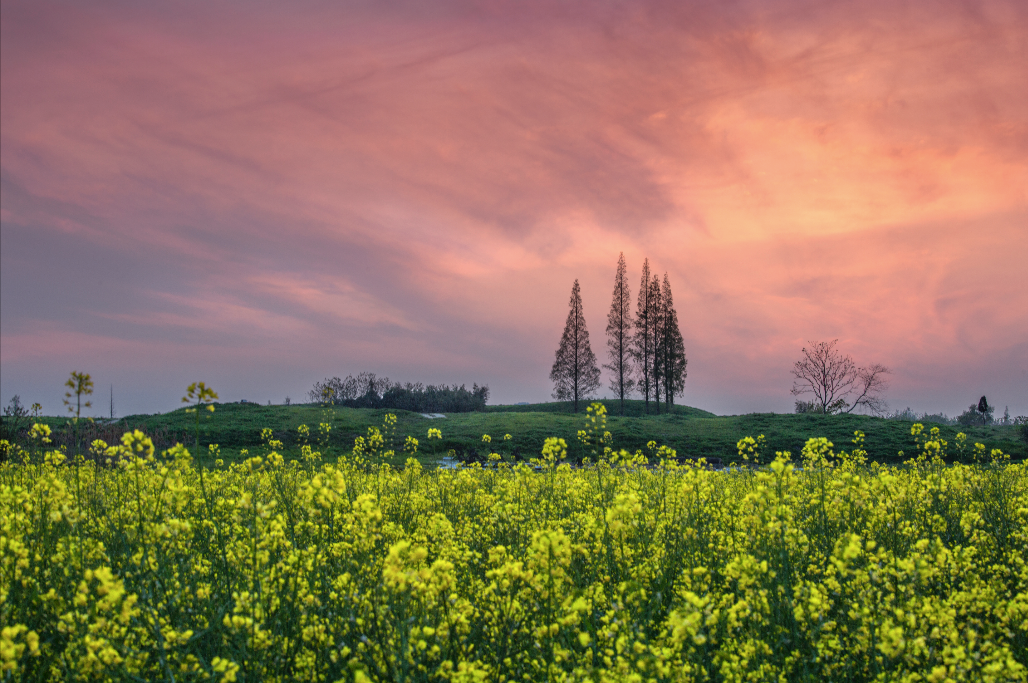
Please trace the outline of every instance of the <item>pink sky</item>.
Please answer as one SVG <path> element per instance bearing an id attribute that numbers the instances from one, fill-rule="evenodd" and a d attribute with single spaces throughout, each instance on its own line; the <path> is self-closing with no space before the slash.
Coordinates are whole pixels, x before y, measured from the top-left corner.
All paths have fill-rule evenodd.
<path id="1" fill-rule="evenodd" d="M 0 191 L 0 400 L 16 394 L 56 415 L 69 371 L 90 371 L 98 387 L 97 414 L 106 413 L 109 384 L 119 414 L 174 409 L 187 384 L 202 378 L 228 400 L 300 400 L 316 379 L 368 370 L 400 380 L 490 385 L 493 403 L 550 400 L 548 377 L 574 279 L 579 278 L 594 350 L 600 357 L 618 253 L 625 252 L 634 296 L 644 256 L 671 280 L 690 363 L 684 403 L 723 413 L 792 410 L 790 367 L 807 341 L 833 339 L 859 363 L 881 362 L 893 369 L 887 397 L 893 408 L 956 414 L 983 394 L 1015 415 L 1028 413 L 1028 12 L 1024 2 L 665 2 L 646 3 L 104 3 L 3 2 L 0 47 Z"/>

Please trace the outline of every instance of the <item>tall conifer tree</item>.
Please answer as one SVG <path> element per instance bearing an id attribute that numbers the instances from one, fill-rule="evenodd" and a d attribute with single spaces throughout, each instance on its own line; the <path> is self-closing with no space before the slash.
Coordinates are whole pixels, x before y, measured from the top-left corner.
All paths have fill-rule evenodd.
<path id="1" fill-rule="evenodd" d="M 662 344 L 661 334 L 664 326 L 664 313 L 660 280 L 655 273 L 649 284 L 650 314 L 653 360 L 650 368 L 651 378 L 651 384 L 654 396 L 656 413 L 660 414 L 661 400 L 661 390 L 664 384 L 662 375 L 663 363 L 662 357 L 665 350 Z"/>
<path id="2" fill-rule="evenodd" d="M 608 386 L 620 400 L 620 413 L 624 416 L 624 403 L 626 395 L 631 395 L 635 382 L 632 376 L 632 322 L 630 290 L 626 278 L 627 267 L 622 252 L 619 257 L 611 307 L 608 316 L 608 321 L 606 331 L 609 363 L 603 366 L 613 374 Z"/>
<path id="3" fill-rule="evenodd" d="M 661 366 L 660 370 L 665 397 L 666 409 L 669 413 L 675 396 L 683 394 L 687 372 L 687 362 L 683 338 L 680 331 L 677 313 L 674 307 L 669 278 L 665 272 L 661 293 L 662 318 L 659 337 L 661 350 L 659 354 Z"/>
<path id="4" fill-rule="evenodd" d="M 633 347 L 633 353 L 640 378 L 640 387 L 644 395 L 645 405 L 645 412 L 648 413 L 649 403 L 652 387 L 653 343 L 653 316 L 650 283 L 650 269 L 647 257 L 643 265 L 641 283 L 637 303 L 636 313 L 634 322 Z"/>
<path id="5" fill-rule="evenodd" d="M 570 300 L 570 308 L 565 327 L 549 378 L 554 382 L 553 397 L 559 400 L 573 400 L 576 414 L 579 400 L 587 398 L 600 387 L 600 372 L 596 362 L 596 358 L 590 346 L 588 333 L 585 322 L 579 283 L 576 278 L 573 287 Z"/>

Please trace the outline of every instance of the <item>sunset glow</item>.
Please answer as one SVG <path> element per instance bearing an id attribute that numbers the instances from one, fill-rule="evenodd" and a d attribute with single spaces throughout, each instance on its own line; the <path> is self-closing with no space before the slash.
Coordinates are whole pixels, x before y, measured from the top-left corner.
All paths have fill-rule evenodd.
<path id="1" fill-rule="evenodd" d="M 859 363 L 880 362 L 892 369 L 889 406 L 955 415 L 981 396 L 1015 416 L 1028 411 L 1028 11 L 1022 2 L 537 3 L 285 4 L 3 3 L 0 69 L 2 277 L 0 401 L 18 394 L 55 415 L 70 370 L 90 371 L 101 395 L 113 383 L 118 414 L 175 409 L 185 385 L 202 378 L 225 400 L 298 401 L 319 378 L 368 370 L 399 380 L 490 385 L 492 403 L 550 400 L 549 373 L 574 279 L 579 279 L 594 352 L 605 361 L 604 331 L 618 253 L 625 252 L 634 297 L 644 257 L 671 280 L 689 361 L 684 403 L 720 413 L 792 411 L 790 367 L 808 340 L 834 340 Z"/>

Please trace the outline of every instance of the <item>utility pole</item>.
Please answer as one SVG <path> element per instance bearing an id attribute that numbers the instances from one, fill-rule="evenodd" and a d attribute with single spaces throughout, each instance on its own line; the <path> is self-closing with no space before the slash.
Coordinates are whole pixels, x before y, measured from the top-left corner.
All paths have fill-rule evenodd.
<path id="1" fill-rule="evenodd" d="M 113 383 L 110 386 L 110 418 L 113 422 L 114 413 L 113 408 Z"/>

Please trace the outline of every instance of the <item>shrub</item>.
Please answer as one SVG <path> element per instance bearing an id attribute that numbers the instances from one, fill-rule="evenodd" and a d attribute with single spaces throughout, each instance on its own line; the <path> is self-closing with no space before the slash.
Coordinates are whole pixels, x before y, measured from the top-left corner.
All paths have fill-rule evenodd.
<path id="1" fill-rule="evenodd" d="M 19 395 L 14 395 L 11 400 L 8 406 L 3 409 L 3 414 L 0 418 L 0 437 L 14 443 L 19 437 L 22 431 L 28 428 L 29 424 L 29 411 L 27 407 L 22 404 Z"/>
<path id="2" fill-rule="evenodd" d="M 1022 438 L 1028 443 L 1028 416 L 1020 416 L 1014 419 L 1014 424 L 1018 426 L 1018 430 Z"/>
<path id="3" fill-rule="evenodd" d="M 388 378 L 379 378 L 373 373 L 361 373 L 355 377 L 350 375 L 343 379 L 336 377 L 316 383 L 308 395 L 312 402 L 322 402 L 356 408 L 380 408 L 406 410 L 417 412 L 459 413 L 484 410 L 488 399 L 489 387 L 475 384 L 469 391 L 466 386 L 426 385 L 419 383 L 391 383 Z"/>
<path id="4" fill-rule="evenodd" d="M 908 407 L 902 411 L 897 411 L 885 417 L 888 419 L 909 421 L 913 422 L 932 423 L 946 425 L 951 425 L 956 424 L 956 419 L 949 417 L 943 413 L 928 414 L 927 412 L 919 414 Z"/>
<path id="5" fill-rule="evenodd" d="M 971 404 L 961 415 L 957 417 L 957 423 L 962 426 L 988 425 L 993 423 L 993 417 L 994 407 L 985 403 L 985 396 L 981 400 L 978 404 Z"/>
<path id="6" fill-rule="evenodd" d="M 823 414 L 824 412 L 818 404 L 815 401 L 795 400 L 795 413 L 800 414 Z"/>

